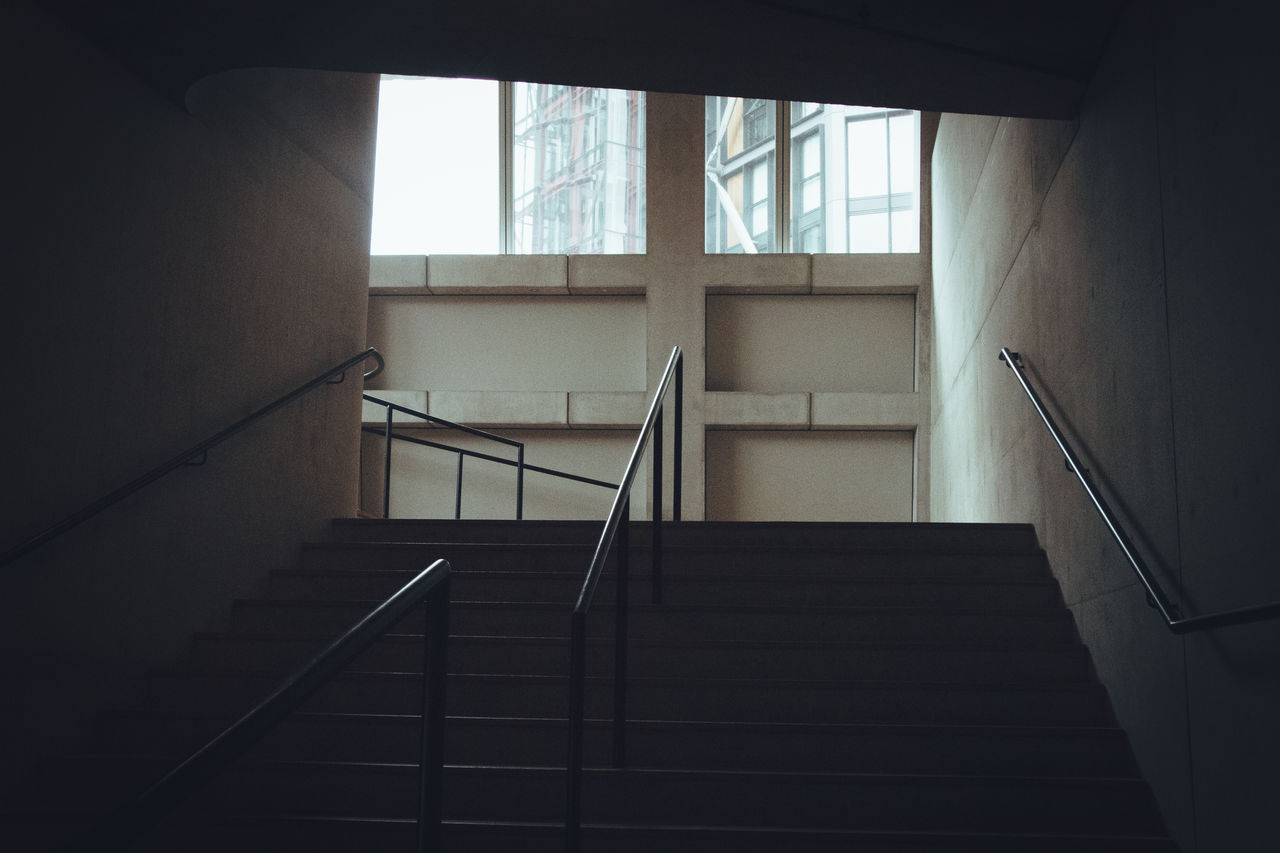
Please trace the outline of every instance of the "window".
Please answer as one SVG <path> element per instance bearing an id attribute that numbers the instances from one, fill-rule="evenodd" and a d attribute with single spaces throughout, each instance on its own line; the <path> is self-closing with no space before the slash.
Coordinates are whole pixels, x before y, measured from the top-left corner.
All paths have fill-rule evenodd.
<path id="1" fill-rule="evenodd" d="M 645 157 L 644 92 L 540 84 L 383 76 L 380 99 L 371 250 L 372 254 L 495 253 L 559 254 L 566 253 L 641 253 L 645 251 Z"/>
<path id="2" fill-rule="evenodd" d="M 709 253 L 729 252 L 750 253 L 775 251 L 775 205 L 771 203 L 775 176 L 774 101 L 733 98 L 708 98 L 706 115 L 707 177 L 705 250 Z"/>
<path id="3" fill-rule="evenodd" d="M 787 251 L 810 253 L 833 252 L 919 252 L 919 114 L 912 111 L 799 102 L 778 102 L 712 96 L 706 100 L 706 212 L 705 251 L 713 253 Z M 775 155 L 775 127 L 784 122 L 790 127 L 787 160 L 779 170 Z"/>

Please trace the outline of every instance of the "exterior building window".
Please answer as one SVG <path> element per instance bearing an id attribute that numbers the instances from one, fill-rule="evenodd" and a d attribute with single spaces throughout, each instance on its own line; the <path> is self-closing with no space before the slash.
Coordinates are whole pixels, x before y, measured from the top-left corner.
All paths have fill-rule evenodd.
<path id="1" fill-rule="evenodd" d="M 808 253 L 837 252 L 886 252 L 909 253 L 919 252 L 919 114 L 912 111 L 799 102 L 777 102 L 712 96 L 706 100 L 706 253 L 789 251 Z M 785 168 L 777 169 L 774 127 L 783 122 L 790 126 Z"/>
<path id="2" fill-rule="evenodd" d="M 919 210 L 917 201 L 919 178 L 918 122 L 915 113 L 903 110 L 891 111 L 881 110 L 852 115 L 847 118 L 847 219 L 849 252 L 919 252 Z"/>
<path id="3" fill-rule="evenodd" d="M 373 254 L 498 254 L 644 253 L 645 249 L 645 100 L 643 92 L 525 83 L 384 76 L 381 89 L 374 201 Z"/>
<path id="4" fill-rule="evenodd" d="M 733 98 L 708 98 L 706 116 L 707 174 L 705 250 L 709 253 L 750 253 L 775 251 L 775 205 L 771 203 L 775 181 L 775 142 L 774 123 L 777 103 L 773 101 Z"/>
<path id="5" fill-rule="evenodd" d="M 645 251 L 644 205 L 645 161 L 644 97 L 642 92 L 520 83 L 513 86 L 513 252 L 538 254 L 617 253 L 641 253 Z"/>

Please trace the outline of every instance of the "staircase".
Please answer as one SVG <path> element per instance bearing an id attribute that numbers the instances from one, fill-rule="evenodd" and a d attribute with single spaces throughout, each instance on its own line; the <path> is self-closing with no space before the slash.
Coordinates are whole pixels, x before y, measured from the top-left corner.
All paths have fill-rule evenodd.
<path id="1" fill-rule="evenodd" d="M 649 606 L 648 552 L 638 546 L 632 567 L 631 662 L 627 769 L 609 769 L 613 590 L 607 573 L 589 625 L 584 850 L 616 853 L 647 851 L 931 851 L 1173 851 L 1146 783 L 1141 779 L 1030 527 L 1017 525 L 736 524 L 686 523 L 666 529 L 665 604 Z M 291 670 L 438 556 L 454 566 L 449 664 L 445 831 L 448 853 L 562 850 L 569 616 L 599 525 L 555 522 L 336 520 L 331 541 L 304 546 L 298 568 L 272 573 L 269 597 L 235 602 L 228 632 L 195 636 L 188 660 L 152 675 L 143 706 L 105 715 L 84 754 L 48 764 L 30 786 L 40 807 L 8 825 L 9 850 L 48 849 L 78 812 L 49 803 L 82 803 L 95 812 L 162 772 L 237 717 Z M 413 618 L 387 637 L 139 849 L 156 850 L 411 851 L 414 846 L 423 622 Z M 637 523 L 632 543 L 647 543 L 646 525 Z"/>

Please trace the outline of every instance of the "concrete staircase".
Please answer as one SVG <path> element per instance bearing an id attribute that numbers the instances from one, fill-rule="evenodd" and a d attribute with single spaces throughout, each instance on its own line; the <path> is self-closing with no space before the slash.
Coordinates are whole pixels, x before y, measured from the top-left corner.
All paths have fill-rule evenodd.
<path id="1" fill-rule="evenodd" d="M 588 851 L 1173 851 L 1146 783 L 1141 779 L 1030 526 L 685 523 L 667 528 L 665 604 L 648 605 L 647 523 L 634 530 L 628 767 L 609 769 L 613 589 L 607 573 L 589 623 L 584 848 Z M 305 546 L 297 568 L 273 573 L 268 597 L 235 602 L 228 632 L 195 636 L 188 660 L 152 675 L 143 706 L 105 715 L 85 753 L 49 765 L 31 789 L 62 788 L 57 802 L 85 801 L 97 812 L 149 780 L 235 719 L 288 672 L 438 556 L 454 565 L 445 810 L 448 851 L 562 850 L 569 613 L 590 557 L 597 524 L 343 520 L 335 522 L 332 541 Z M 227 850 L 407 851 L 413 849 L 423 621 L 411 619 L 373 648 L 140 849 Z M 43 849 L 76 814 L 58 814 L 44 798 L 43 816 L 9 826 L 21 849 Z"/>

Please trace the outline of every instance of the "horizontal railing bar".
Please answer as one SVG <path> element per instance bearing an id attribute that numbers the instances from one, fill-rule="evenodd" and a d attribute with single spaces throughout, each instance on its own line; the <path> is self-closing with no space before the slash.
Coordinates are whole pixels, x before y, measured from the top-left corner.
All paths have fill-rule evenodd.
<path id="1" fill-rule="evenodd" d="M 1145 562 L 1106 501 L 1094 486 L 1088 470 L 1083 465 L 1027 378 L 1020 363 L 1021 354 L 1002 346 L 998 358 L 1009 366 L 1060 449 L 1105 523 L 1120 546 L 1151 601 L 1171 631 L 1178 634 L 1215 627 L 1234 625 L 1280 617 L 1280 602 L 1276 602 L 1187 618 L 1167 598 L 1160 586 L 1151 576 Z"/>
<path id="2" fill-rule="evenodd" d="M 518 467 L 518 462 L 472 450 L 393 432 L 391 438 L 423 446 L 444 450 L 512 467 Z M 617 489 L 617 484 L 611 483 L 540 466 L 524 463 L 525 470 L 611 489 Z M 363 426 L 362 431 L 376 435 L 385 436 L 384 429 L 371 426 Z"/>
<path id="3" fill-rule="evenodd" d="M 438 559 L 287 679 L 267 698 L 148 788 L 123 810 L 117 813 L 86 839 L 86 847 L 113 849 L 177 805 L 224 769 L 315 693 L 328 679 L 339 672 L 415 607 L 434 594 L 447 596 L 451 567 L 445 559 Z"/>
<path id="4" fill-rule="evenodd" d="M 377 375 L 384 369 L 384 360 L 375 348 L 370 348 L 349 358 L 233 424 L 155 467 L 126 484 L 96 500 L 42 531 L 0 557 L 0 566 L 7 565 L 80 524 L 180 467 L 243 430 L 253 423 L 322 385 L 331 384 L 330 379 L 372 358 L 376 361 L 376 367 L 363 375 L 366 380 Z"/>
<path id="5" fill-rule="evenodd" d="M 362 398 L 369 402 L 384 406 L 398 412 L 422 419 L 428 422 L 454 429 L 479 437 L 498 442 L 513 447 L 524 447 L 523 443 L 512 439 L 461 424 L 409 408 L 365 393 Z"/>

